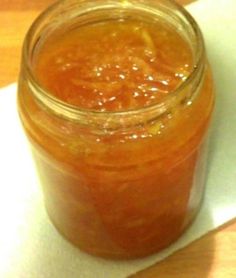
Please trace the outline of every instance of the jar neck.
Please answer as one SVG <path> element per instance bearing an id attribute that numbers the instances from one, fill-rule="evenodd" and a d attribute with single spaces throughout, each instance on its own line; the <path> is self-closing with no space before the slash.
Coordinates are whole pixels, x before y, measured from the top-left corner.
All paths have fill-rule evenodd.
<path id="1" fill-rule="evenodd" d="M 181 105 L 191 105 L 200 90 L 205 70 L 205 52 L 204 45 L 201 33 L 193 18 L 180 6 L 169 0 L 125 0 L 121 1 L 113 0 L 89 0 L 71 1 L 67 0 L 56 3 L 39 17 L 32 26 L 28 33 L 24 44 L 23 53 L 23 62 L 22 71 L 32 94 L 39 104 L 54 114 L 62 118 L 92 126 L 97 126 L 98 128 L 115 129 L 122 127 L 128 127 L 143 124 L 143 121 L 150 122 L 154 121 L 171 112 L 172 109 Z M 36 50 L 47 36 L 53 33 L 53 31 L 59 28 L 72 28 L 76 24 L 77 27 L 103 21 L 125 19 L 130 17 L 151 22 L 160 20 L 174 27 L 187 41 L 192 48 L 193 58 L 193 66 L 192 71 L 186 80 L 174 91 L 168 95 L 160 102 L 144 108 L 119 112 L 103 112 L 84 109 L 70 105 L 56 98 L 41 86 L 33 72 L 32 65 Z"/>

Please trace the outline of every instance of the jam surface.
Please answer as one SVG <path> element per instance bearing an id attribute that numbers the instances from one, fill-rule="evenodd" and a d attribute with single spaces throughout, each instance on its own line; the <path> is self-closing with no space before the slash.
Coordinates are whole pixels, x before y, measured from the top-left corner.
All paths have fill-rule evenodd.
<path id="1" fill-rule="evenodd" d="M 67 103 L 83 108 L 101 111 L 122 111 L 144 107 L 161 101 L 165 95 L 175 90 L 188 76 L 192 69 L 192 54 L 189 44 L 174 30 L 166 24 L 161 23 L 149 24 L 144 22 L 132 20 L 120 20 L 94 24 L 72 29 L 65 32 L 55 32 L 54 36 L 47 40 L 39 50 L 35 63 L 36 74 L 41 84 L 55 96 Z"/>

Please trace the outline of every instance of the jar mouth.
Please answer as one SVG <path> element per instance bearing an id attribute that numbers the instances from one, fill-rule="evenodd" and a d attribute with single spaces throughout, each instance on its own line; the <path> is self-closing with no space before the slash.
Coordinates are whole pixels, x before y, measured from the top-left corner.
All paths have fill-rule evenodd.
<path id="1" fill-rule="evenodd" d="M 204 71 L 205 59 L 205 51 L 203 38 L 200 30 L 194 18 L 180 5 L 169 0 L 152 1 L 148 0 L 144 1 L 140 0 L 128 0 L 118 1 L 112 0 L 108 1 L 98 0 L 95 5 L 94 1 L 76 0 L 78 1 L 58 1 L 45 10 L 34 22 L 27 33 L 23 47 L 23 70 L 27 76 L 28 86 L 38 101 L 43 105 L 52 110 L 58 115 L 75 120 L 85 116 L 100 117 L 102 118 L 111 115 L 118 119 L 127 116 L 136 116 L 141 113 L 152 113 L 155 111 L 156 115 L 160 115 L 166 112 L 177 101 L 183 101 L 186 97 L 186 91 L 188 91 L 188 95 L 192 96 L 199 84 Z M 131 12 L 135 11 L 144 12 L 153 16 L 160 15 L 160 8 L 165 12 L 169 12 L 172 17 L 176 20 L 178 19 L 180 25 L 183 30 L 188 30 L 192 37 L 191 42 L 194 38 L 194 65 L 189 75 L 177 88 L 167 95 L 159 102 L 148 105 L 144 107 L 118 111 L 102 111 L 84 108 L 69 104 L 56 97 L 52 94 L 39 83 L 33 72 L 31 64 L 34 54 L 35 47 L 40 41 L 41 36 L 44 31 L 48 29 L 50 24 L 43 22 L 48 19 L 52 21 L 55 28 L 60 26 L 59 22 L 66 14 L 67 10 L 74 7 L 81 11 L 71 17 L 73 18 L 104 9 L 114 9 Z M 191 95 L 189 89 L 192 91 Z M 120 18 L 122 18 L 122 13 Z"/>

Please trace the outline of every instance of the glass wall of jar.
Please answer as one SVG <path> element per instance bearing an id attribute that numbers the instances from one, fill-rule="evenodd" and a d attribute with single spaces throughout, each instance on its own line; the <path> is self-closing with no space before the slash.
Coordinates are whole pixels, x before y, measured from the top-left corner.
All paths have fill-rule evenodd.
<path id="1" fill-rule="evenodd" d="M 109 258 L 132 258 L 145 256 L 158 251 L 175 241 L 192 222 L 200 206 L 204 190 L 207 150 L 207 136 L 214 103 L 214 95 L 209 67 L 206 61 L 204 45 L 200 30 L 194 20 L 182 7 L 168 0 L 136 0 L 118 1 L 112 0 L 82 1 L 68 1 L 60 1 L 43 13 L 35 22 L 28 33 L 24 46 L 18 92 L 18 102 L 19 112 L 25 131 L 32 146 L 32 151 L 41 180 L 48 215 L 58 230 L 74 244 L 88 253 Z M 70 64 L 62 62 L 66 51 L 67 43 L 75 31 L 77 35 L 89 31 L 90 26 L 108 26 L 104 29 L 113 27 L 128 33 L 133 24 L 150 26 L 163 41 L 158 47 L 154 39 L 141 28 L 139 33 L 147 48 L 143 51 L 148 55 L 168 54 L 167 46 L 174 51 L 174 56 L 168 55 L 170 62 L 162 72 L 154 69 L 150 72 L 150 65 L 134 52 L 127 57 L 130 62 L 135 56 L 135 62 L 131 65 L 144 72 L 149 79 L 164 73 L 172 73 L 181 80 L 175 88 L 162 94 L 161 98 L 150 104 L 136 107 L 129 99 L 129 108 L 98 110 L 77 105 L 57 96 L 53 90 L 44 85 L 43 77 L 52 78 L 54 70 L 50 63 L 38 72 L 36 64 L 46 60 L 52 56 L 66 68 Z M 178 35 L 190 50 L 192 60 L 188 67 L 189 71 L 186 75 L 185 68 L 177 69 L 174 65 L 178 56 L 185 55 L 177 43 L 167 41 L 169 33 Z M 64 72 L 67 79 L 63 80 L 64 76 L 52 80 L 64 94 L 69 85 L 70 74 Z M 85 51 L 96 56 L 98 65 L 104 58 L 104 53 L 96 53 L 91 44 L 87 44 Z M 118 87 L 109 87 L 113 82 L 101 82 L 99 89 L 111 93 Z M 126 57 L 122 47 L 120 52 L 111 52 L 116 58 Z M 134 77 L 132 81 L 133 94 L 140 84 Z M 85 63 L 81 65 L 83 72 L 89 72 L 89 66 Z M 103 40 L 94 32 L 95 43 Z M 93 79 L 86 86 L 97 84 Z M 82 72 L 77 80 L 81 81 L 84 77 Z M 117 65 L 115 58 L 108 62 Z M 41 56 L 40 51 L 44 48 L 45 56 Z M 117 25 L 127 24 L 125 29 Z M 80 44 L 75 50 L 80 52 Z M 116 45 L 120 44 L 122 40 L 117 40 Z M 163 82 L 171 81 L 168 77 Z M 119 82 L 114 83 L 119 87 Z"/>

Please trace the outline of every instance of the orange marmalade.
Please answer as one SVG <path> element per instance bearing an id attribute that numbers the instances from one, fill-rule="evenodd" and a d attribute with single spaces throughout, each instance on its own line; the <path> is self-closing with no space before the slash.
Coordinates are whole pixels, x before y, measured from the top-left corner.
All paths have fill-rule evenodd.
<path id="1" fill-rule="evenodd" d="M 214 98 L 210 73 L 205 57 L 204 46 L 200 32 L 194 20 L 179 6 L 168 0 L 150 1 L 109 1 L 109 5 L 105 5 L 107 1 L 81 1 L 61 1 L 47 11 L 35 22 L 25 41 L 22 68 L 19 84 L 18 104 L 20 116 L 27 135 L 32 145 L 32 149 L 42 184 L 47 212 L 55 226 L 62 234 L 74 244 L 90 254 L 111 258 L 132 258 L 144 256 L 161 250 L 177 239 L 191 222 L 199 209 L 204 188 L 207 147 L 207 133 L 213 108 Z"/>
<path id="2" fill-rule="evenodd" d="M 56 97 L 67 103 L 83 108 L 101 111 L 124 111 L 141 108 L 160 102 L 165 95 L 172 92 L 189 76 L 193 65 L 192 52 L 188 43 L 173 29 L 161 22 L 149 24 L 141 21 L 127 19 L 93 24 L 70 30 L 65 33 L 59 30 L 49 37 L 39 49 L 34 61 L 34 71 L 39 82 Z"/>

